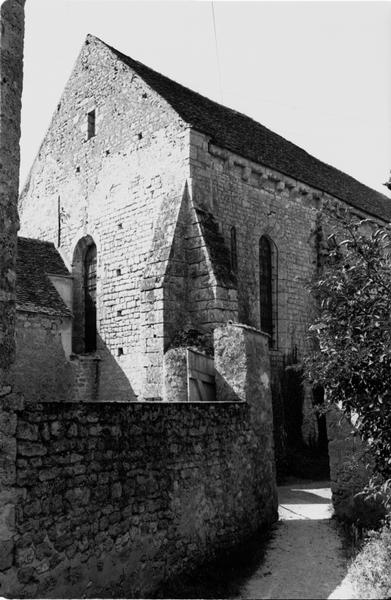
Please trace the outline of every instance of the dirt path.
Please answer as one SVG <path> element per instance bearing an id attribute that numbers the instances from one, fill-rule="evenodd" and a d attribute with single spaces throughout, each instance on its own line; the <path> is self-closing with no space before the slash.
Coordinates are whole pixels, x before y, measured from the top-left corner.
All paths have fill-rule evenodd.
<path id="1" fill-rule="evenodd" d="M 334 524 L 330 519 L 332 514 L 331 493 L 328 482 L 296 482 L 279 488 L 279 509 L 280 519 L 264 560 L 259 568 L 243 587 L 237 599 L 283 599 L 287 598 L 298 599 L 351 599 L 355 597 L 350 583 L 346 578 L 346 561 L 343 556 L 342 545 Z"/>

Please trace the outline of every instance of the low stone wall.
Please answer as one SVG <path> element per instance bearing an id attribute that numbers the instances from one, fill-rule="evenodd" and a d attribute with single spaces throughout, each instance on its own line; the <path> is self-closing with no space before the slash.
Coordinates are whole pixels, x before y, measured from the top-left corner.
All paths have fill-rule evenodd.
<path id="1" fill-rule="evenodd" d="M 221 549 L 233 546 L 276 518 L 276 497 L 271 465 L 264 455 L 266 434 L 262 439 L 253 425 L 250 406 L 246 403 L 206 403 L 62 404 L 49 402 L 28 407 L 18 413 L 17 436 L 17 484 L 24 494 L 16 509 L 15 569 L 16 579 L 14 594 L 20 597 L 149 596 L 158 583 L 213 556 Z M 259 414 L 264 414 L 260 403 Z"/>
<path id="2" fill-rule="evenodd" d="M 13 486 L 13 494 L 4 492 L 0 499 L 0 594 L 5 597 L 148 597 L 165 581 L 190 570 L 250 537 L 261 528 L 269 526 L 277 517 L 277 499 L 274 466 L 269 358 L 266 336 L 254 329 L 237 324 L 215 329 L 215 362 L 219 402 L 60 402 L 55 392 L 57 379 L 50 384 L 46 371 L 36 378 L 38 363 L 28 364 L 30 345 L 23 356 L 31 374 L 27 380 L 19 375 L 20 392 L 3 405 L 0 421 L 0 432 L 8 439 L 3 444 L 3 458 L 0 467 Z M 55 338 L 54 348 L 60 345 L 57 327 L 53 331 L 49 321 L 42 334 Z"/>

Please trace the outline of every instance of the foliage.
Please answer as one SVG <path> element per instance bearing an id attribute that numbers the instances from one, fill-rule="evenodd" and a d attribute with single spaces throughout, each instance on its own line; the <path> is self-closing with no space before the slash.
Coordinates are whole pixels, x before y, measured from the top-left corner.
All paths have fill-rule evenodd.
<path id="1" fill-rule="evenodd" d="M 208 355 L 213 356 L 214 352 L 213 344 L 213 340 L 210 332 L 204 332 L 194 329 L 189 328 L 183 330 L 177 331 L 170 345 L 171 348 L 184 347 L 192 348 L 200 351 Z"/>
<path id="2" fill-rule="evenodd" d="M 382 598 L 386 599 L 391 597 L 391 530 L 389 525 L 385 525 L 380 531 L 370 533 L 361 550 L 352 563 L 349 569 L 348 575 L 354 586 L 354 590 L 359 598 Z"/>
<path id="3" fill-rule="evenodd" d="M 355 496 L 358 500 L 363 499 L 367 506 L 370 501 L 373 506 L 382 507 L 384 512 L 383 516 L 390 520 L 391 516 L 391 479 L 385 479 L 378 474 L 374 474 L 369 481 L 365 488 Z"/>
<path id="4" fill-rule="evenodd" d="M 321 272 L 311 286 L 311 291 L 317 302 L 318 312 L 311 330 L 313 341 L 313 350 L 307 357 L 305 364 L 306 374 L 314 384 L 324 386 L 327 404 L 337 404 L 352 421 L 360 435 L 368 444 L 375 461 L 375 471 L 385 479 L 391 478 L 391 252 L 391 226 L 381 226 L 369 220 L 359 221 L 350 216 L 336 217 L 336 226 L 341 242 L 334 235 L 329 237 L 328 257 Z"/>

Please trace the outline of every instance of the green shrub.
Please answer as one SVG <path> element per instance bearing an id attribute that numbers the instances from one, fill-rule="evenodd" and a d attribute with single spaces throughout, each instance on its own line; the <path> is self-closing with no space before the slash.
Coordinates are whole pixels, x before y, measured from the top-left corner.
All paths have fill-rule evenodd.
<path id="1" fill-rule="evenodd" d="M 369 449 L 374 459 L 374 470 L 386 480 L 391 478 L 391 281 L 391 224 L 383 227 L 369 220 L 358 221 L 348 215 L 339 218 L 336 228 L 343 240 L 338 242 L 332 235 L 329 239 L 330 246 L 328 259 L 312 284 L 311 291 L 319 310 L 310 329 L 313 335 L 313 351 L 308 353 L 305 362 L 306 377 L 316 385 L 324 388 L 326 406 L 337 405 L 348 418 L 353 420 L 354 427 Z"/>

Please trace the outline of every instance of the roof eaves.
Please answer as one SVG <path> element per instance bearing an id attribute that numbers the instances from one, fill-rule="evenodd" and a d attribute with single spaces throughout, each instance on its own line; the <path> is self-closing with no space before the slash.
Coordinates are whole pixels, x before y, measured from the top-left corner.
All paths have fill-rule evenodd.
<path id="1" fill-rule="evenodd" d="M 278 169 L 274 166 L 266 163 L 268 162 L 257 163 L 243 154 L 241 154 L 227 146 L 229 145 L 222 146 L 206 131 L 204 131 L 200 128 L 191 126 L 193 130 L 204 135 L 209 138 L 209 142 L 214 145 L 219 146 L 238 156 L 255 164 L 260 164 L 269 169 L 277 172 L 299 183 L 307 185 L 315 190 L 333 197 L 347 204 L 356 210 L 370 215 L 381 220 L 388 224 L 389 220 L 384 215 L 380 215 L 375 212 L 361 208 L 341 196 L 331 192 L 327 189 L 320 186 L 314 186 L 314 184 L 304 180 L 297 179 L 291 174 L 282 170 Z M 323 163 L 333 169 L 336 169 L 330 165 Z M 390 201 L 390 212 L 391 210 L 391 198 Z M 344 176 L 348 175 L 342 172 Z M 384 199 L 388 199 L 385 195 Z M 315 158 L 310 155 L 312 159 Z M 364 185 L 359 182 L 361 186 Z M 370 188 L 371 191 L 374 191 Z"/>
<path id="2" fill-rule="evenodd" d="M 63 309 L 56 309 L 49 307 L 38 305 L 34 303 L 30 302 L 24 302 L 16 301 L 16 307 L 17 311 L 24 312 L 43 314 L 50 316 L 54 316 L 63 318 L 65 317 L 72 318 L 72 312 L 66 307 Z"/>

